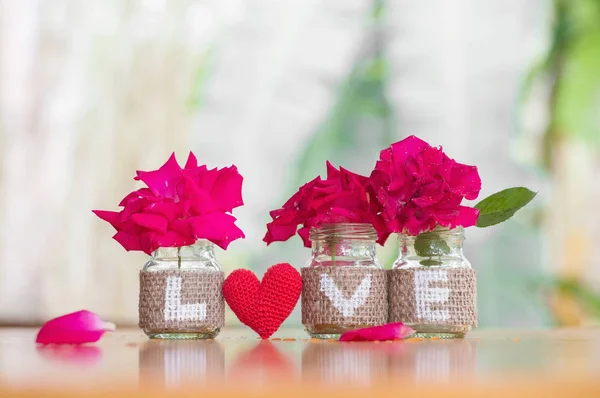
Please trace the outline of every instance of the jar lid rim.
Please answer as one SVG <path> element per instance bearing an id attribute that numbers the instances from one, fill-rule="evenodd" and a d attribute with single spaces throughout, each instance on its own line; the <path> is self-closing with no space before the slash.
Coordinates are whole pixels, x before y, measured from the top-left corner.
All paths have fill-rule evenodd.
<path id="1" fill-rule="evenodd" d="M 311 228 L 309 237 L 311 241 L 325 239 L 328 237 L 334 236 L 339 238 L 376 241 L 378 237 L 377 233 L 372 224 L 368 223 L 328 223 L 326 224 L 322 224 L 318 227 Z"/>
<path id="2" fill-rule="evenodd" d="M 463 227 L 459 226 L 455 228 L 451 229 L 444 227 L 438 227 L 432 231 L 424 232 L 418 235 L 412 235 L 403 233 L 399 233 L 398 236 L 399 239 L 404 239 L 417 238 L 417 236 L 428 235 L 434 236 L 435 235 L 441 236 L 464 237 L 465 231 Z"/>

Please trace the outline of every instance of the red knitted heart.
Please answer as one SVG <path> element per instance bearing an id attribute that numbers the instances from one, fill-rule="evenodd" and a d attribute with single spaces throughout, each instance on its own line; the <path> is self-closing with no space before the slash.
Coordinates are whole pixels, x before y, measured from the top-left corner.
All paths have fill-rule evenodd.
<path id="1" fill-rule="evenodd" d="M 236 270 L 227 277 L 223 285 L 223 295 L 228 304 L 240 321 L 258 333 L 261 338 L 266 339 L 276 332 L 285 319 L 289 316 L 298 301 L 302 288 L 302 279 L 298 271 L 289 264 L 284 263 L 271 266 L 265 274 L 261 283 L 252 271 L 241 269 Z"/>

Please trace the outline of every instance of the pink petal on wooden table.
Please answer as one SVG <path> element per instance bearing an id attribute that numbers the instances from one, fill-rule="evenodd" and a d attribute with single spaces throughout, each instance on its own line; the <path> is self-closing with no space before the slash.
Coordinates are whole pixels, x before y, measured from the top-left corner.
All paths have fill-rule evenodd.
<path id="1" fill-rule="evenodd" d="M 39 331 L 36 339 L 36 343 L 45 344 L 80 344 L 98 341 L 105 332 L 115 330 L 115 325 L 109 322 L 105 322 L 96 314 L 86 310 L 82 310 L 77 312 L 72 313 L 47 321 Z"/>
<path id="2" fill-rule="evenodd" d="M 413 329 L 401 323 L 390 323 L 390 324 L 354 330 L 348 331 L 342 334 L 339 341 L 384 341 L 400 339 L 404 339 L 414 333 Z"/>

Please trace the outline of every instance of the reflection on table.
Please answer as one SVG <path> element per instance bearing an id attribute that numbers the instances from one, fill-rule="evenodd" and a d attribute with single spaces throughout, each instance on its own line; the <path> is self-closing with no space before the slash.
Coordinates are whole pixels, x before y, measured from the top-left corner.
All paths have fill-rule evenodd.
<path id="1" fill-rule="evenodd" d="M 367 343 L 355 342 L 348 343 L 312 341 L 300 330 L 285 330 L 280 332 L 286 340 L 262 341 L 247 330 L 225 330 L 215 341 L 149 341 L 139 330 L 121 331 L 108 335 L 97 344 L 80 346 L 36 346 L 34 329 L 0 329 L 0 396 L 5 388 L 21 390 L 34 387 L 48 389 L 102 391 L 107 388 L 152 391 L 202 387 L 202 391 L 220 391 L 235 389 L 243 391 L 274 391 L 279 388 L 291 391 L 303 391 L 311 386 L 331 388 L 335 391 L 359 391 L 366 388 L 405 393 L 411 386 L 432 389 L 439 386 L 456 391 L 479 389 L 521 389 L 534 387 L 534 391 L 569 391 L 569 396 L 578 396 L 572 390 L 579 388 L 580 396 L 589 396 L 588 392 L 600 387 L 600 331 L 595 329 L 536 331 L 525 332 L 489 331 L 475 332 L 466 339 L 429 341 L 412 339 L 396 342 Z"/>
<path id="2" fill-rule="evenodd" d="M 315 343 L 311 342 L 305 345 L 302 356 L 302 374 L 304 379 L 308 381 L 314 381 L 326 384 L 350 383 L 354 385 L 369 386 L 374 380 L 387 376 L 389 365 L 388 353 L 384 344 L 354 343 L 331 343 L 327 342 Z"/>
<path id="3" fill-rule="evenodd" d="M 415 382 L 444 382 L 469 380 L 474 377 L 477 366 L 477 343 L 472 340 L 459 339 L 454 341 L 434 341 L 417 344 L 412 343 L 395 345 L 391 348 L 390 359 L 390 368 L 393 375 L 410 374 Z"/>
<path id="4" fill-rule="evenodd" d="M 145 343 L 139 351 L 139 361 L 140 383 L 148 382 L 163 384 L 165 388 L 179 387 L 185 384 L 207 383 L 212 379 L 219 379 L 223 377 L 225 366 L 224 351 L 220 343 L 216 341 L 194 341 L 176 340 L 170 341 L 153 340 Z"/>

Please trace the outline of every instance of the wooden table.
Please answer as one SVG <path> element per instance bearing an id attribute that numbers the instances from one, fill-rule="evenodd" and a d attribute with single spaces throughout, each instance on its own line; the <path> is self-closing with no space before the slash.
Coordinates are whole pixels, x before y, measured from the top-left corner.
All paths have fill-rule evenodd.
<path id="1" fill-rule="evenodd" d="M 107 335 L 98 344 L 85 346 L 39 347 L 34 343 L 35 329 L 0 329 L 0 396 L 36 397 L 117 396 L 154 397 L 162 396 L 253 397 L 412 397 L 542 397 L 600 397 L 600 329 L 586 329 L 533 331 L 477 331 L 464 340 L 438 341 L 410 340 L 390 343 L 347 343 L 310 341 L 301 330 L 281 330 L 275 337 L 292 339 L 260 341 L 248 329 L 227 329 L 214 341 L 149 341 L 139 330 L 123 330 Z"/>

